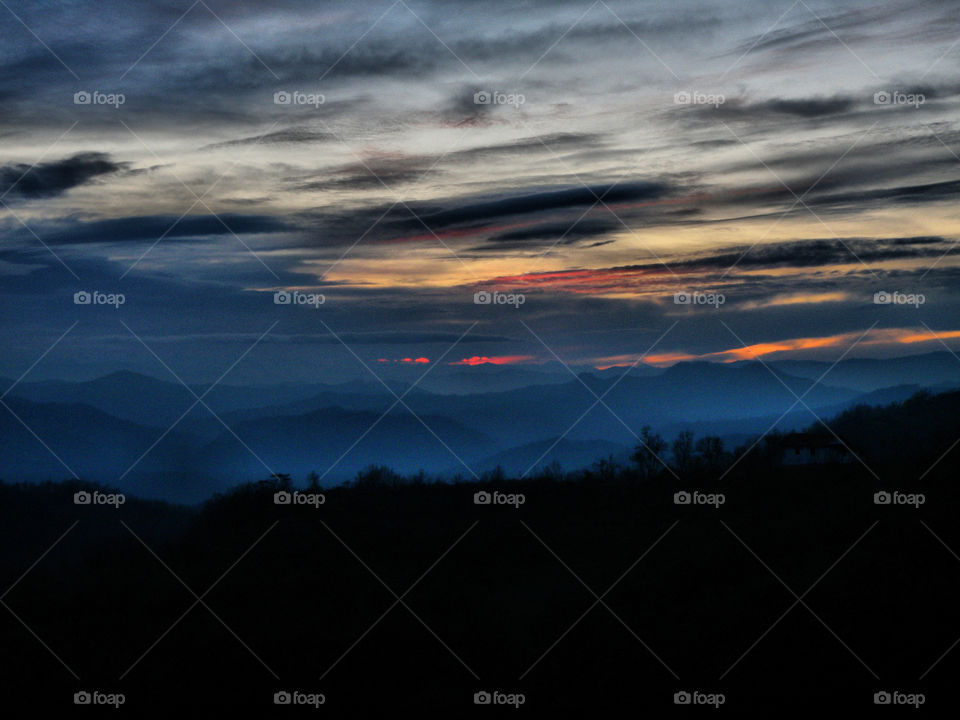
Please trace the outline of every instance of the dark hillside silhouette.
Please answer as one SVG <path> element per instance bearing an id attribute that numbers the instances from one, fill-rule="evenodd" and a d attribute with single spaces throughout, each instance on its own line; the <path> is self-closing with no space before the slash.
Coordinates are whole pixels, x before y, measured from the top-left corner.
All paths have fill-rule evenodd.
<path id="1" fill-rule="evenodd" d="M 120 508 L 74 505 L 74 492 L 111 490 L 82 484 L 0 485 L 1 571 L 9 587 L 58 536 L 73 528 L 3 599 L 83 680 L 75 679 L 10 613 L 2 626 L 5 686 L 17 693 L 42 690 L 35 703 L 67 708 L 74 692 L 86 686 L 125 693 L 128 710 L 175 705 L 181 696 L 198 705 L 272 708 L 273 694 L 286 688 L 325 694 L 326 711 L 341 715 L 368 709 L 439 707 L 457 713 L 470 712 L 473 694 L 486 688 L 525 694 L 527 709 L 612 708 L 631 698 L 640 707 L 664 710 L 683 689 L 721 692 L 739 708 L 773 708 L 793 688 L 797 707 L 869 707 L 873 694 L 887 687 L 926 693 L 930 705 L 949 701 L 960 656 L 950 654 L 919 680 L 960 634 L 955 608 L 960 567 L 945 546 L 960 547 L 954 516 L 960 453 L 949 453 L 922 480 L 918 478 L 960 432 L 960 393 L 919 396 L 885 408 L 855 409 L 830 421 L 866 462 L 792 468 L 781 463 L 782 435 L 768 437 L 727 473 L 740 451 L 725 450 L 717 438 L 682 436 L 669 442 L 648 429 L 630 464 L 604 459 L 576 472 L 550 465 L 523 482 L 493 471 L 480 482 L 436 483 L 423 473 L 405 477 L 382 465 L 369 465 L 346 486 L 321 488 L 316 475 L 300 481 L 285 474 L 237 487 L 193 509 L 129 498 Z M 924 494 L 921 506 L 876 504 L 876 492 Z M 322 493 L 323 503 L 277 504 L 277 494 Z M 720 505 L 677 502 L 683 491 L 724 498 Z M 894 441 L 910 448 L 908 455 L 884 453 Z M 662 452 L 670 470 L 651 457 Z"/>

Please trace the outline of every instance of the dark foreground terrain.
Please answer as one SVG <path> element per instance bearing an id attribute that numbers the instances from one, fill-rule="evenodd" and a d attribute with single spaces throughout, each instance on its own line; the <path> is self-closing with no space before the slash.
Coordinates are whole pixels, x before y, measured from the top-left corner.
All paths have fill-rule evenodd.
<path id="1" fill-rule="evenodd" d="M 922 709 L 955 707 L 960 659 L 960 532 L 956 520 L 960 501 L 952 452 L 926 472 L 948 445 L 953 424 L 931 429 L 934 398 L 919 399 L 884 411 L 851 413 L 834 424 L 864 438 L 866 461 L 788 468 L 758 449 L 726 476 L 694 461 L 682 476 L 597 465 L 589 472 L 520 482 L 491 477 L 475 483 L 428 484 L 372 470 L 349 487 L 298 492 L 323 492 L 323 505 L 275 504 L 275 493 L 294 490 L 285 477 L 239 488 L 193 509 L 127 498 L 121 507 L 74 504 L 82 484 L 0 485 L 2 700 L 6 707 L 72 709 L 76 692 L 89 692 L 95 703 L 123 694 L 122 711 L 140 717 L 160 708 L 251 708 L 264 718 L 309 709 L 276 707 L 274 694 L 289 691 L 294 702 L 325 701 L 317 712 L 335 716 L 404 708 L 448 716 L 499 711 L 475 703 L 476 693 L 489 692 L 494 703 L 522 701 L 521 713 L 576 708 L 683 711 L 674 698 L 720 703 L 728 710 L 798 708 L 875 710 L 875 698 L 897 704 L 923 701 Z M 898 424 L 919 410 L 929 413 L 924 428 Z M 703 505 L 675 503 L 680 491 L 698 492 Z M 500 493 L 492 504 L 476 504 L 477 492 Z M 891 492 L 889 505 L 874 501 L 877 492 Z"/>

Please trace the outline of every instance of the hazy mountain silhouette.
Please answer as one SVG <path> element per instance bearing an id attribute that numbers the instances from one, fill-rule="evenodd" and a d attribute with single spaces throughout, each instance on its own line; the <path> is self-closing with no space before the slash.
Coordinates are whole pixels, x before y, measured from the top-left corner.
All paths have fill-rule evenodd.
<path id="1" fill-rule="evenodd" d="M 153 485 L 154 476 L 165 476 L 168 480 L 181 475 L 191 468 L 196 457 L 197 443 L 195 438 L 175 430 L 160 439 L 164 431 L 117 418 L 95 408 L 75 403 L 36 403 L 9 396 L 3 401 L 15 415 L 0 406 L 0 470 L 6 478 L 33 481 L 70 478 L 72 472 L 83 479 L 120 485 L 125 490 L 148 496 L 154 495 L 180 499 L 186 497 L 169 483 L 159 488 Z M 187 494 L 197 499 L 210 494 L 211 486 L 197 477 L 195 491 Z M 136 468 L 121 484 L 119 478 L 135 464 Z"/>
<path id="2" fill-rule="evenodd" d="M 931 353 L 894 358 L 878 359 L 872 358 L 844 360 L 831 369 L 834 363 L 792 360 L 775 361 L 767 364 L 775 369 L 804 378 L 818 378 L 829 370 L 825 382 L 865 392 L 907 383 L 928 387 L 940 386 L 949 387 L 960 387 L 960 361 L 952 353 L 940 351 Z"/>
<path id="3" fill-rule="evenodd" d="M 513 446 L 558 436 L 565 433 L 580 419 L 568 436 L 572 439 L 631 443 L 634 437 L 624 423 L 635 431 L 643 425 L 661 426 L 673 423 L 775 416 L 788 409 L 796 399 L 790 390 L 801 396 L 811 386 L 812 380 L 787 376 L 778 379 L 759 364 L 740 367 L 703 363 L 675 365 L 654 377 L 627 376 L 620 380 L 584 373 L 564 384 L 542 386 L 501 393 L 471 394 L 455 397 L 422 394 L 412 395 L 408 404 L 416 411 L 447 416 Z M 803 400 L 813 409 L 857 399 L 859 392 L 819 383 Z"/>
<path id="4" fill-rule="evenodd" d="M 529 471 L 528 476 L 534 476 L 548 469 L 556 462 L 558 470 L 572 470 L 587 467 L 599 459 L 611 457 L 624 464 L 628 461 L 632 448 L 626 445 L 601 440 L 585 441 L 576 441 L 565 439 L 550 438 L 508 449 L 478 460 L 475 464 L 475 471 L 480 472 L 490 472 L 500 468 L 507 476 L 518 477 Z M 457 472 L 457 468 L 451 467 L 449 473 Z"/>
<path id="5" fill-rule="evenodd" d="M 921 389 L 942 389 L 960 381 L 960 362 L 947 352 L 898 359 L 842 361 L 808 393 L 812 383 L 831 366 L 825 363 L 787 361 L 771 363 L 681 363 L 666 369 L 640 367 L 624 376 L 622 367 L 570 375 L 504 367 L 437 368 L 451 388 L 457 377 L 497 377 L 499 385 L 537 375 L 546 383 L 498 391 L 443 394 L 414 387 L 403 400 L 430 427 L 430 431 L 400 404 L 371 430 L 375 421 L 397 399 L 375 381 L 356 380 L 336 385 L 317 383 L 264 386 L 217 386 L 205 399 L 218 417 L 200 406 L 182 418 L 196 398 L 180 384 L 125 371 L 82 382 L 48 381 L 19 383 L 5 400 L 31 429 L 0 407 L 0 459 L 5 477 L 32 481 L 70 477 L 70 472 L 32 435 L 31 430 L 78 475 L 89 480 L 115 483 L 127 472 L 121 487 L 147 496 L 197 500 L 217 490 L 277 471 L 301 478 L 311 471 L 322 473 L 337 462 L 328 479 L 343 482 L 371 463 L 389 464 L 398 472 L 472 476 L 502 467 L 512 474 L 523 473 L 559 436 L 564 438 L 537 466 L 542 468 L 555 461 L 569 471 L 611 455 L 621 459 L 645 424 L 671 439 L 683 430 L 719 437 L 732 448 L 772 428 L 782 432 L 801 430 L 858 405 L 881 405 L 905 400 Z M 394 379 L 390 388 L 401 394 L 410 384 Z M 157 442 L 177 419 L 177 426 Z"/>
<path id="6" fill-rule="evenodd" d="M 246 386 L 222 384 L 216 386 L 206 396 L 207 385 L 191 385 L 189 389 L 178 382 L 161 380 L 147 375 L 126 371 L 119 371 L 89 381 L 73 382 L 58 380 L 20 383 L 10 394 L 38 402 L 82 403 L 124 419 L 146 425 L 159 426 L 164 429 L 174 422 L 202 396 L 205 404 L 218 414 L 280 405 L 294 401 L 305 396 L 323 393 L 360 392 L 387 393 L 384 388 L 366 383 L 352 383 L 348 386 L 317 383 L 313 384 L 292 383 Z M 211 418 L 210 412 L 198 403 L 193 411 L 183 421 L 205 422 Z"/>
<path id="7" fill-rule="evenodd" d="M 496 447 L 492 440 L 483 434 L 464 427 L 444 417 L 424 413 L 419 420 L 402 408 L 396 408 L 377 423 L 381 413 L 349 410 L 335 407 L 322 409 L 303 415 L 265 418 L 240 422 L 232 429 L 248 448 L 227 431 L 200 451 L 202 466 L 207 473 L 238 481 L 247 481 L 268 476 L 273 472 L 287 473 L 302 478 L 312 471 L 324 474 L 343 454 L 347 453 L 330 473 L 330 478 L 337 481 L 351 478 L 357 471 L 374 462 L 388 465 L 399 472 L 412 473 L 422 469 L 429 472 L 438 472 L 457 462 L 456 455 L 468 463 L 493 451 Z M 460 472 L 470 474 L 461 464 Z"/>

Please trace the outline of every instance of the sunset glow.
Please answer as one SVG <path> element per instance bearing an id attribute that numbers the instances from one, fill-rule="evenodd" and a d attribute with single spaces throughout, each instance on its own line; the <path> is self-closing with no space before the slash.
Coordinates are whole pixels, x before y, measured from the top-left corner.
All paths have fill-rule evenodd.
<path id="1" fill-rule="evenodd" d="M 475 366 L 480 365 L 511 365 L 528 363 L 536 359 L 532 356 L 526 355 L 516 355 L 512 356 L 496 356 L 492 357 L 482 356 L 475 356 L 451 363 L 451 365 Z"/>

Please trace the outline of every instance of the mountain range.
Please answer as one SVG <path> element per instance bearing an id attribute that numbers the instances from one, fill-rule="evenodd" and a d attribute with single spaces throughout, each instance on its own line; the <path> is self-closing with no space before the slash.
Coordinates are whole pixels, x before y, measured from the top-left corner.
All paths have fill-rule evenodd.
<path id="1" fill-rule="evenodd" d="M 511 475 L 541 469 L 554 461 L 570 471 L 607 455 L 625 461 L 645 424 L 670 439 L 683 429 L 719 436 L 732 448 L 774 427 L 783 431 L 804 428 L 859 404 L 880 405 L 903 400 L 921 390 L 939 391 L 960 387 L 960 362 L 948 352 L 879 360 L 849 359 L 836 364 L 801 361 L 717 363 L 689 362 L 667 368 L 607 369 L 453 368 L 439 374 L 442 380 L 427 389 L 396 381 L 334 383 L 192 386 L 125 371 L 85 381 L 52 380 L 15 382 L 0 379 L 6 392 L 0 412 L 0 476 L 9 481 L 80 478 L 107 483 L 142 496 L 193 502 L 241 482 L 265 478 L 274 472 L 290 474 L 298 482 L 315 470 L 328 485 L 345 481 L 370 464 L 383 464 L 405 475 L 422 470 L 431 475 L 471 477 L 501 467 Z M 483 391 L 481 378 L 491 378 L 491 387 Z"/>

